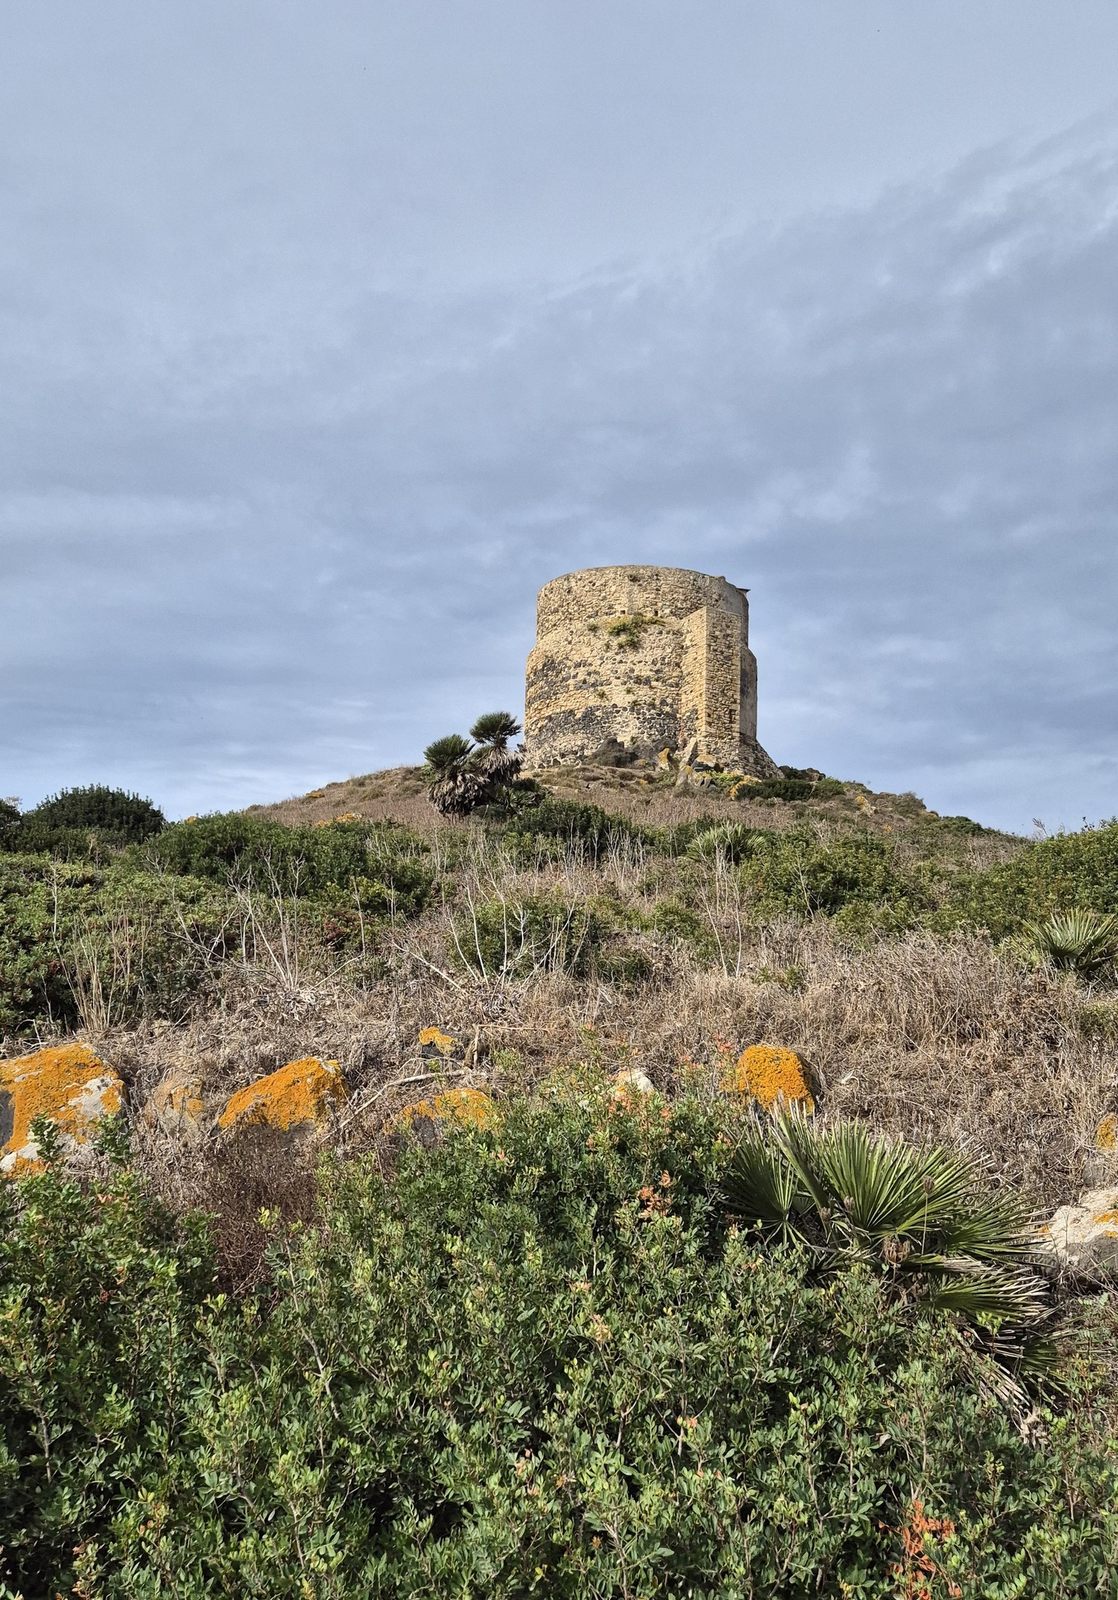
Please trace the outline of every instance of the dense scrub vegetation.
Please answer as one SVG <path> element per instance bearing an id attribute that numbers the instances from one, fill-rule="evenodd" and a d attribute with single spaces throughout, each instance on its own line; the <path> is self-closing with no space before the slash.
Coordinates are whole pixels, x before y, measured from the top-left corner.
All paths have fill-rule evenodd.
<path id="1" fill-rule="evenodd" d="M 1109 1302 L 1061 1305 L 1022 1245 L 1026 1215 L 1077 1193 L 1103 1116 L 1117 1108 L 1118 823 L 1025 843 L 806 771 L 749 788 L 752 797 L 621 806 L 619 789 L 552 793 L 504 764 L 508 727 L 482 723 L 449 785 L 470 793 L 469 821 L 432 810 L 287 822 L 256 813 L 165 822 L 151 802 L 79 790 L 28 813 L 0 805 L 0 1055 L 79 1029 L 121 1073 L 132 1118 L 80 1179 L 58 1167 L 0 1188 L 0 1595 L 344 1597 L 357 1594 L 806 1596 L 1103 1595 L 1117 1556 L 1113 1384 L 1094 1364 L 1086 1323 L 1113 1317 Z M 155 1084 L 187 1065 L 211 1103 L 312 1052 L 341 1065 L 349 1098 L 323 1148 L 254 1129 L 180 1145 L 142 1110 Z M 742 1048 L 765 1041 L 800 1053 L 823 1130 L 810 1162 L 721 1093 Z M 398 1115 L 407 1100 L 480 1086 L 497 1098 L 497 1125 L 422 1134 Z M 868 1126 L 926 1153 L 873 1158 L 881 1193 L 867 1206 L 845 1176 Z M 641 1069 L 668 1098 L 618 1102 L 604 1087 L 615 1068 Z M 978 1157 L 980 1201 L 932 1224 L 925 1201 L 979 1182 L 958 1151 Z"/>
<path id="2" fill-rule="evenodd" d="M 172 1214 L 119 1164 L 85 1187 L 56 1167 L 0 1195 L 0 1572 L 6 1594 L 123 1597 L 438 1595 L 689 1596 L 1104 1595 L 1118 1554 L 1118 1465 L 1086 1361 L 1067 1360 L 1068 1402 L 1035 1411 L 1024 1431 L 992 1392 L 990 1359 L 961 1340 L 949 1307 L 889 1289 L 889 1272 L 852 1258 L 822 1271 L 811 1248 L 728 1217 L 720 1194 L 742 1128 L 739 1114 L 701 1094 L 624 1105 L 584 1076 L 533 1100 L 511 1097 L 491 1130 L 457 1129 L 430 1148 L 400 1137 L 389 1167 L 367 1158 L 326 1167 L 315 1217 L 292 1232 L 273 1220 L 263 1279 L 239 1296 L 222 1288 L 203 1219 Z"/>

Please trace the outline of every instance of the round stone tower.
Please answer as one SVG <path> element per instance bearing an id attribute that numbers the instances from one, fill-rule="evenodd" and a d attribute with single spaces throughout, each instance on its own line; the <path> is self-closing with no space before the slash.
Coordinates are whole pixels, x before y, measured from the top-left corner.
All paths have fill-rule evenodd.
<path id="1" fill-rule="evenodd" d="M 756 741 L 756 660 L 748 645 L 747 593 L 724 578 L 678 568 L 622 566 L 585 569 L 551 580 L 538 594 L 536 643 L 528 659 L 525 728 L 527 764 L 536 768 L 593 759 L 604 747 L 624 746 L 636 755 L 653 756 L 667 748 L 710 763 L 764 777 L 778 770 Z"/>

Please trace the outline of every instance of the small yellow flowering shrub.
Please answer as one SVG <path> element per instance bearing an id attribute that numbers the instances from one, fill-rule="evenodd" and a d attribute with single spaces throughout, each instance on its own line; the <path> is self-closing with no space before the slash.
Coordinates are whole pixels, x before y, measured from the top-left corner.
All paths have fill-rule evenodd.
<path id="1" fill-rule="evenodd" d="M 758 1044 L 745 1049 L 736 1062 L 723 1073 L 720 1086 L 724 1092 L 754 1099 L 768 1111 L 779 1103 L 799 1105 L 809 1113 L 814 1111 L 814 1099 L 811 1093 L 803 1063 L 795 1052 L 787 1048 Z"/>

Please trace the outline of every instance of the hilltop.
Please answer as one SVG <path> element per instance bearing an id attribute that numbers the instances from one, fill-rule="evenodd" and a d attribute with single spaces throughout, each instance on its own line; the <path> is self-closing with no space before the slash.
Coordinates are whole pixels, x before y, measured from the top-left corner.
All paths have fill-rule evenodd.
<path id="1" fill-rule="evenodd" d="M 839 780 L 814 771 L 807 777 L 801 769 L 783 768 L 781 780 L 746 786 L 732 799 L 714 776 L 679 788 L 674 769 L 663 770 L 650 763 L 619 766 L 582 762 L 547 768 L 532 774 L 543 792 L 556 799 L 591 804 L 618 818 L 652 827 L 671 827 L 706 820 L 740 822 L 751 827 L 782 830 L 813 820 L 838 828 L 852 826 L 878 834 L 919 835 L 984 841 L 984 854 L 1008 854 L 1023 841 L 965 817 L 940 815 L 912 793 L 875 792 L 860 782 Z M 375 822 L 393 821 L 427 831 L 439 822 L 428 801 L 423 766 L 400 766 L 323 785 L 300 796 L 248 806 L 247 813 L 292 825 L 314 824 L 359 818 Z"/>

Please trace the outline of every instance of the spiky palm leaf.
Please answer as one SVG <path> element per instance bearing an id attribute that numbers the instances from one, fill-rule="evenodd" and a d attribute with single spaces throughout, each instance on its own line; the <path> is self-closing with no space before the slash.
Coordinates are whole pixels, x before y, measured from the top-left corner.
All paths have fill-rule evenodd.
<path id="1" fill-rule="evenodd" d="M 507 746 L 509 740 L 520 733 L 521 725 L 511 714 L 502 710 L 481 715 L 475 722 L 470 731 L 472 739 L 480 745 Z"/>
<path id="2" fill-rule="evenodd" d="M 811 1247 L 821 1267 L 833 1271 L 856 1260 L 878 1268 L 892 1292 L 949 1314 L 969 1329 L 970 1345 L 987 1353 L 1003 1370 L 994 1388 L 1019 1400 L 1021 1375 L 1046 1375 L 1055 1356 L 1047 1333 L 1051 1318 L 1046 1285 L 1035 1267 L 1025 1210 L 1011 1198 L 982 1196 L 976 1169 L 963 1155 L 940 1148 L 922 1149 L 886 1140 L 854 1121 L 823 1129 L 794 1108 L 783 1107 L 765 1124 L 747 1130 L 725 1172 L 721 1193 L 728 1212 L 743 1224 Z"/>
<path id="3" fill-rule="evenodd" d="M 688 846 L 687 855 L 702 860 L 716 860 L 720 857 L 735 864 L 746 859 L 755 851 L 758 835 L 758 830 L 743 823 L 730 820 L 704 829 L 695 836 Z"/>
<path id="4" fill-rule="evenodd" d="M 764 1137 L 758 1128 L 747 1133 L 738 1145 L 733 1163 L 724 1178 L 723 1199 L 728 1209 L 745 1224 L 755 1223 L 785 1230 L 795 1217 L 802 1219 L 812 1206 L 812 1196 L 798 1183 L 795 1170 L 772 1139 Z"/>
<path id="5" fill-rule="evenodd" d="M 1035 949 L 1057 969 L 1071 971 L 1084 978 L 1098 976 L 1118 964 L 1118 915 L 1079 909 L 1054 915 L 1043 922 L 1027 925 L 1026 932 Z"/>
<path id="6" fill-rule="evenodd" d="M 462 769 L 471 753 L 473 747 L 469 740 L 458 734 L 449 734 L 433 741 L 424 751 L 424 760 L 431 773 L 441 776 L 450 775 Z"/>

